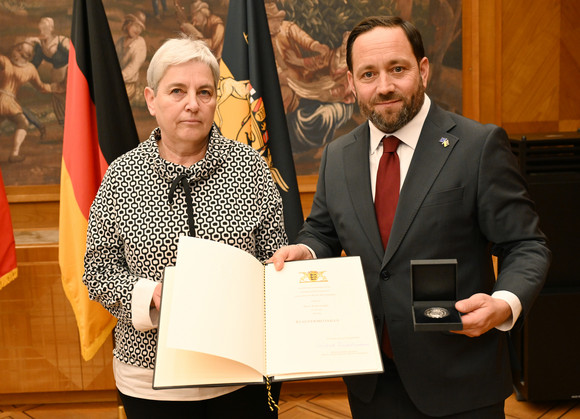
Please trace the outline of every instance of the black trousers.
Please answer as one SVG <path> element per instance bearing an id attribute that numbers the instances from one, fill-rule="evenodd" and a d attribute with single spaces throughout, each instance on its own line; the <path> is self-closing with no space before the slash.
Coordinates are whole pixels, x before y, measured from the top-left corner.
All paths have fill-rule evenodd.
<path id="1" fill-rule="evenodd" d="M 215 398 L 197 401 L 162 401 L 143 399 L 132 397 L 119 392 L 126 414 L 128 419 L 164 419 L 168 418 L 177 419 L 184 418 L 199 419 L 219 419 L 224 418 L 255 419 L 272 419 L 278 417 L 278 410 L 271 410 L 268 404 L 267 390 L 265 385 L 248 385 L 233 392 Z M 271 387 L 271 394 L 274 401 L 278 403 L 282 383 L 274 383 Z"/>
<path id="2" fill-rule="evenodd" d="M 384 368 L 385 372 L 379 375 L 376 392 L 370 403 L 364 403 L 349 392 L 348 395 L 349 403 L 353 419 L 423 419 L 434 418 L 419 411 L 409 397 L 404 387 L 392 360 L 383 357 Z M 443 417 L 445 419 L 501 419 L 505 418 L 504 408 L 505 402 L 503 401 L 494 405 L 470 411 Z"/>

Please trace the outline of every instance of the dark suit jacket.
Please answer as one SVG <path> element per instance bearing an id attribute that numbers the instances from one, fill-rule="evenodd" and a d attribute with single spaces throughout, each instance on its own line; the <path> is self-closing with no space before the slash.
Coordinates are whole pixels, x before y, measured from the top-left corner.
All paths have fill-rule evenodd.
<path id="1" fill-rule="evenodd" d="M 494 125 L 484 125 L 444 110 L 432 103 L 402 188 L 387 250 L 383 251 L 375 214 L 369 178 L 369 127 L 365 123 L 329 144 L 322 157 L 317 188 L 311 213 L 296 240 L 311 247 L 319 258 L 339 256 L 343 248 L 347 255 L 361 256 L 378 337 L 382 334 L 383 320 L 387 321 L 395 362 L 406 390 L 418 408 L 428 415 L 445 415 L 494 404 L 508 397 L 512 392 L 511 375 L 506 333 L 493 329 L 476 339 L 447 332 L 414 332 L 411 312 L 410 259 L 458 259 L 458 299 L 467 298 L 476 293 L 491 293 L 497 290 L 508 290 L 517 295 L 523 306 L 523 316 L 527 313 L 545 281 L 550 257 L 533 203 L 530 199 L 504 130 Z M 365 402 L 374 395 L 377 375 L 345 377 L 349 391 Z M 491 254 L 499 257 L 500 271 L 497 283 L 494 277 Z M 440 138 L 449 140 L 449 146 L 443 147 Z"/>

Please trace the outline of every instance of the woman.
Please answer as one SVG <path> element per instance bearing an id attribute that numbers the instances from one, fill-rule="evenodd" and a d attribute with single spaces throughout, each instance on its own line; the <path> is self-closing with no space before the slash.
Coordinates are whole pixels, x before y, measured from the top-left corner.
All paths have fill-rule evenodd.
<path id="1" fill-rule="evenodd" d="M 147 51 L 146 43 L 141 34 L 145 29 L 146 15 L 139 11 L 134 14 L 129 14 L 125 16 L 122 30 L 125 34 L 117 40 L 115 46 L 121 69 L 128 97 L 130 101 L 134 100 L 138 90 L 139 72 L 146 59 Z"/>
<path id="2" fill-rule="evenodd" d="M 237 246 L 265 262 L 287 239 L 284 231 L 281 199 L 264 160 L 250 147 L 223 137 L 213 124 L 219 68 L 217 61 L 203 42 L 182 38 L 166 41 L 154 55 L 148 69 L 145 96 L 149 111 L 159 125 L 147 140 L 112 163 L 105 176 L 91 209 L 88 231 L 84 281 L 92 299 L 97 300 L 117 318 L 113 366 L 116 383 L 129 418 L 158 417 L 240 417 L 257 418 L 278 416 L 268 407 L 266 386 L 192 388 L 152 391 L 152 379 L 156 345 L 161 285 L 164 268 L 175 263 L 178 237 L 185 234 Z M 279 394 L 279 386 L 272 390 L 275 401 Z"/>
<path id="3" fill-rule="evenodd" d="M 39 22 L 38 26 L 40 34 L 38 38 L 30 38 L 31 42 L 35 43 L 35 55 L 32 62 L 37 68 L 43 60 L 52 65 L 51 77 L 51 81 L 59 91 L 52 94 L 52 102 L 54 114 L 59 124 L 63 125 L 65 112 L 66 86 L 70 40 L 69 38 L 63 35 L 54 34 L 55 28 L 54 20 L 50 17 L 42 17 Z"/>

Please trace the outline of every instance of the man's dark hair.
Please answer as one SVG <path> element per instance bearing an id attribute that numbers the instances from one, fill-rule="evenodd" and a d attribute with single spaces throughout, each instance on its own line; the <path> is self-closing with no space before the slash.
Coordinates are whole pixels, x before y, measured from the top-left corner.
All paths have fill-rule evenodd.
<path id="1" fill-rule="evenodd" d="M 347 42 L 347 64 L 348 68 L 352 73 L 352 50 L 354 42 L 358 36 L 377 27 L 395 28 L 400 27 L 405 33 L 412 47 L 413 51 L 418 63 L 420 63 L 421 59 L 425 56 L 422 38 L 420 33 L 413 24 L 397 16 L 372 16 L 364 19 L 356 25 L 350 33 Z"/>

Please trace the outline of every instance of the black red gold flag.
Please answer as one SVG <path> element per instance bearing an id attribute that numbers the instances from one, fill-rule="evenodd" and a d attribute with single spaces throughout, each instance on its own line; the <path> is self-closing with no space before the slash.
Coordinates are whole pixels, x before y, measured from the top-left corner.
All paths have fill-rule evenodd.
<path id="1" fill-rule="evenodd" d="M 218 105 L 216 109 L 215 121 L 225 136 L 250 145 L 259 152 L 268 163 L 273 177 L 281 193 L 284 206 L 284 216 L 287 235 L 292 242 L 304 222 L 290 142 L 267 19 L 263 0 L 231 0 L 229 6 L 220 71 L 221 75 L 218 87 Z"/>
<path id="2" fill-rule="evenodd" d="M 18 274 L 14 236 L 9 205 L 5 190 L 1 170 L 0 172 L 0 231 L 2 232 L 0 235 L 0 289 L 7 285 L 16 278 Z"/>
<path id="3" fill-rule="evenodd" d="M 82 355 L 85 360 L 90 360 L 103 344 L 116 324 L 116 319 L 97 302 L 89 300 L 87 289 L 82 282 L 83 266 L 89 210 L 108 165 L 117 157 L 134 147 L 139 143 L 136 129 L 104 8 L 101 0 L 74 0 L 68 72 L 61 178 L 59 238 L 59 261 L 64 289 L 74 311 L 78 328 Z"/>

